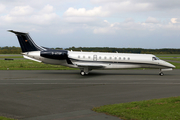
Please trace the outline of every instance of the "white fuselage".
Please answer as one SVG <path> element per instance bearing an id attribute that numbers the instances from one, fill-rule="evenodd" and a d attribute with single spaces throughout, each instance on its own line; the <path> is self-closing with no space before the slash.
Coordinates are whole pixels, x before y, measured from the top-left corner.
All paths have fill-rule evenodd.
<path id="1" fill-rule="evenodd" d="M 174 68 L 175 66 L 169 63 L 159 59 L 155 56 L 151 54 L 140 54 L 122 53 L 114 53 L 96 52 L 73 52 L 69 51 L 68 53 L 68 57 L 71 59 L 74 64 L 84 64 L 84 65 L 88 64 L 88 65 L 92 64 L 96 65 L 100 65 L 104 66 L 104 69 L 109 69 L 126 68 L 161 68 L 159 69 L 168 68 Z"/>
<path id="2" fill-rule="evenodd" d="M 169 63 L 159 59 L 155 56 L 151 54 L 140 54 L 120 53 L 115 53 L 95 52 L 82 52 L 68 51 L 68 57 L 71 61 L 74 64 L 69 64 L 65 61 L 67 60 L 59 60 L 41 57 L 40 55 L 40 51 L 33 51 L 35 52 L 31 52 L 23 53 L 23 54 L 25 58 L 33 60 L 38 62 L 42 62 L 48 64 L 64 65 L 65 66 L 81 68 L 89 67 L 91 69 L 97 68 L 102 69 L 109 69 L 128 68 L 150 68 L 167 69 L 171 69 L 175 67 L 175 66 Z"/>

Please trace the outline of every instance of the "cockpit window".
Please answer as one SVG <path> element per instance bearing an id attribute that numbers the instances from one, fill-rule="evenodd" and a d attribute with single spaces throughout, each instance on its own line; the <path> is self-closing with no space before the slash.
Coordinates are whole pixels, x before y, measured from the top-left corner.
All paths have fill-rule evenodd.
<path id="1" fill-rule="evenodd" d="M 152 60 L 161 60 L 157 57 L 152 57 Z"/>

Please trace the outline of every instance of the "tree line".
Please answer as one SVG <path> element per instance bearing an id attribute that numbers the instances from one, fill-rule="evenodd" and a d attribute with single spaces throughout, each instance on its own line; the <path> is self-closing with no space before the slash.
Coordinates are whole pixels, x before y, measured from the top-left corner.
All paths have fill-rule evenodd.
<path id="1" fill-rule="evenodd" d="M 138 53 L 155 54 L 180 54 L 180 49 L 169 48 L 157 49 L 151 49 L 135 48 L 117 48 L 101 47 L 68 47 L 70 48 L 65 48 L 64 50 L 82 51 L 95 52 L 110 52 L 127 53 Z M 4 47 L 0 47 L 0 54 L 20 54 L 22 52 L 20 47 L 14 47 L 16 46 L 10 47 L 6 46 Z M 54 49 L 62 49 L 64 48 L 51 48 Z"/>
<path id="2" fill-rule="evenodd" d="M 0 54 L 20 54 L 22 52 L 20 47 L 14 47 L 16 46 L 10 47 L 6 46 L 4 47 L 0 47 Z"/>

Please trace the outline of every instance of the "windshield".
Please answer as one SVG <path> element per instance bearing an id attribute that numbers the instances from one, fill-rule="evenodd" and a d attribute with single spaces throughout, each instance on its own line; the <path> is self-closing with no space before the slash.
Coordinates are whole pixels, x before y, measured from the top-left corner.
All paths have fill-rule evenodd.
<path id="1" fill-rule="evenodd" d="M 161 60 L 157 57 L 152 57 L 152 60 Z"/>

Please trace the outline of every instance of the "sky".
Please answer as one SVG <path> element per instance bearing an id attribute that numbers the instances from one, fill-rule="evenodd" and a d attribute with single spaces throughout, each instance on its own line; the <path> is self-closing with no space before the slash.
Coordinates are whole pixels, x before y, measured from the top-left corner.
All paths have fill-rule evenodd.
<path id="1" fill-rule="evenodd" d="M 56 47 L 64 48 L 73 47 L 106 47 L 129 48 L 158 48 L 156 49 L 165 48 L 180 48 L 180 1 L 176 0 L 0 0 L 0 47 L 9 46 L 15 46 L 19 47 L 18 41 L 15 35 L 6 30 L 13 30 L 23 32 L 28 32 L 34 41 L 40 46 L 57 48 Z"/>

